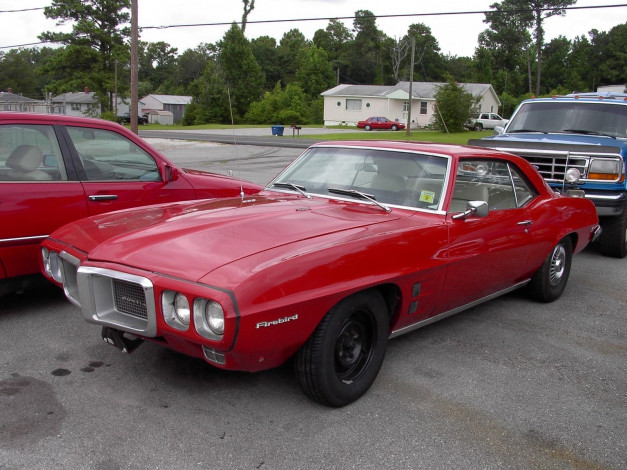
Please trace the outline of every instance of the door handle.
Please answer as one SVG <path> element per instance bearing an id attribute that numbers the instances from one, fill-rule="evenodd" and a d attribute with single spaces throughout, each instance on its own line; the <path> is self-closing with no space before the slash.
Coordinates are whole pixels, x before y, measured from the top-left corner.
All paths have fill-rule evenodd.
<path id="1" fill-rule="evenodd" d="M 91 195 L 87 198 L 91 201 L 96 201 L 94 202 L 111 200 L 116 200 L 118 196 L 116 195 Z"/>
<path id="2" fill-rule="evenodd" d="M 531 220 L 527 220 L 516 223 L 519 226 L 524 226 L 524 232 L 528 234 L 529 230 L 530 225 L 534 222 Z"/>

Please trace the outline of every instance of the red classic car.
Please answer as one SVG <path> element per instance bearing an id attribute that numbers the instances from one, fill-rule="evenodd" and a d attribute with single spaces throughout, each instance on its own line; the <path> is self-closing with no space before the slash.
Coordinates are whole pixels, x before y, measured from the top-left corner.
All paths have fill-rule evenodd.
<path id="1" fill-rule="evenodd" d="M 39 273 L 39 243 L 55 229 L 73 220 L 119 209 L 170 201 L 239 195 L 242 188 L 248 194 L 258 192 L 261 187 L 219 175 L 180 169 L 148 144 L 126 129 L 109 121 L 53 115 L 26 114 L 6 112 L 0 114 L 0 294 L 19 289 L 32 279 L 32 274 Z"/>
<path id="2" fill-rule="evenodd" d="M 379 129 L 390 130 L 395 131 L 400 130 L 405 128 L 405 124 L 395 121 L 391 121 L 384 117 L 371 117 L 363 121 L 359 121 L 356 127 L 365 129 L 367 131 L 374 129 Z"/>
<path id="3" fill-rule="evenodd" d="M 103 339 L 128 353 L 146 339 L 228 370 L 256 371 L 276 367 L 295 355 L 296 375 L 306 396 L 325 405 L 343 406 L 359 398 L 372 384 L 383 361 L 388 340 L 525 285 L 532 296 L 544 302 L 558 299 L 567 284 L 572 257 L 597 236 L 600 228 L 593 204 L 585 199 L 555 194 L 528 162 L 514 155 L 470 147 L 393 142 L 365 142 L 320 143 L 309 148 L 257 195 L 217 200 L 165 204 L 91 217 L 68 225 L 54 232 L 42 245 L 42 269 L 49 278 L 62 285 L 69 300 L 80 306 L 85 320 L 102 326 Z"/>

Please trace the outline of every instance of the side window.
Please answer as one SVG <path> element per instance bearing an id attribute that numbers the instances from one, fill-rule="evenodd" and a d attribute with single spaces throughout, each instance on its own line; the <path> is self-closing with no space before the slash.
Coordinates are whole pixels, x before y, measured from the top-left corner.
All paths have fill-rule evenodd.
<path id="1" fill-rule="evenodd" d="M 36 125 L 8 124 L 0 126 L 0 181 L 56 181 L 67 180 L 67 175 L 59 145 L 54 130 L 52 126 Z"/>
<path id="2" fill-rule="evenodd" d="M 127 181 L 131 180 L 138 181 L 160 181 L 161 177 L 155 159 L 134 143 L 123 136 L 115 132 L 99 129 L 76 127 L 67 127 L 69 135 L 81 161 L 87 180 L 94 181 Z"/>
<path id="3" fill-rule="evenodd" d="M 521 207 L 535 196 L 532 188 L 521 175 L 518 170 L 507 162 L 474 160 L 462 160 L 458 167 L 452 202 L 449 211 L 454 212 L 460 212 L 466 209 L 466 204 L 470 201 L 487 201 L 490 210 L 501 210 Z"/>

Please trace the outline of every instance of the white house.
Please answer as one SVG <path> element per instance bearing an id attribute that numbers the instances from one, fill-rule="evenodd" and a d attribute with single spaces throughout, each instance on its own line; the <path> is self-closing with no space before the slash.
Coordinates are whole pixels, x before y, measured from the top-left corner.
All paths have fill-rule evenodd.
<path id="1" fill-rule="evenodd" d="M 142 113 L 145 114 L 152 110 L 161 111 L 168 111 L 172 113 L 174 122 L 178 122 L 182 120 L 184 116 L 186 106 L 192 102 L 192 96 L 163 95 L 149 94 L 140 100 L 143 104 Z"/>
<path id="2" fill-rule="evenodd" d="M 22 96 L 22 95 L 12 93 L 12 89 L 7 92 L 0 92 L 0 111 L 13 111 L 37 113 L 48 113 L 50 109 L 50 105 L 43 100 L 37 100 Z"/>
<path id="3" fill-rule="evenodd" d="M 71 116 L 83 116 L 98 117 L 100 114 L 100 104 L 95 92 L 90 92 L 88 88 L 85 88 L 84 92 L 70 92 L 59 95 L 52 98 L 51 101 L 55 108 L 54 112 Z"/>
<path id="4" fill-rule="evenodd" d="M 394 86 L 364 85 L 353 85 L 341 84 L 322 93 L 324 100 L 324 126 L 343 125 L 356 125 L 358 121 L 367 119 L 372 116 L 383 116 L 407 124 L 409 109 L 409 82 L 400 82 Z M 445 83 L 429 82 L 414 82 L 412 88 L 411 113 L 411 128 L 425 127 L 430 123 L 435 112 L 435 96 L 437 89 Z M 493 112 L 497 113 L 501 103 L 491 84 L 467 83 L 461 83 L 462 87 L 474 96 L 480 98 L 480 112 Z"/>

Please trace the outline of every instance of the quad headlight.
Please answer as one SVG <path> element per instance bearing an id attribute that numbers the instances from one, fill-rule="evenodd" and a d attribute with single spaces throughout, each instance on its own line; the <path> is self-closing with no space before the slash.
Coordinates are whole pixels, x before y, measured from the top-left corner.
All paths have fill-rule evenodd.
<path id="1" fill-rule="evenodd" d="M 179 330 L 187 330 L 190 323 L 191 312 L 189 302 L 186 296 L 182 293 L 171 290 L 165 290 L 162 294 L 162 310 L 166 323 L 172 327 Z"/>
<path id="2" fill-rule="evenodd" d="M 222 338 L 225 328 L 225 318 L 224 311 L 221 305 L 217 301 L 201 298 L 194 300 L 194 322 L 196 330 L 199 334 L 210 339 L 214 339 L 218 340 Z"/>
<path id="3" fill-rule="evenodd" d="M 161 297 L 162 310 L 164 319 L 169 326 L 179 330 L 188 330 L 192 315 L 194 319 L 194 325 L 197 333 L 206 338 L 216 340 L 221 340 L 225 329 L 225 318 L 224 311 L 221 305 L 216 301 L 204 298 L 195 298 L 191 306 L 187 296 L 179 292 L 172 290 L 164 290 Z"/>
<path id="4" fill-rule="evenodd" d="M 50 251 L 46 247 L 42 247 L 41 252 L 45 274 L 53 279 L 58 283 L 62 284 L 63 280 L 62 273 L 62 265 L 58 252 Z"/>

